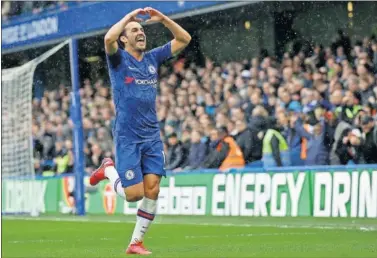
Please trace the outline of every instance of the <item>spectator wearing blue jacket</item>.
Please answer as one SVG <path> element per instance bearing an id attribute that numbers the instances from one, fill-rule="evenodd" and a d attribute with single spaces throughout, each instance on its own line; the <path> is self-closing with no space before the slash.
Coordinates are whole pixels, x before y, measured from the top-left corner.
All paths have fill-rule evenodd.
<path id="1" fill-rule="evenodd" d="M 322 119 L 317 120 L 317 119 L 313 114 L 309 118 L 309 131 L 304 128 L 302 120 L 296 116 L 292 116 L 293 121 L 295 124 L 295 130 L 300 137 L 304 137 L 308 140 L 307 149 L 307 157 L 305 161 L 304 160 L 305 165 L 329 165 L 329 156 L 330 148 L 332 141 L 333 137 L 326 122 Z"/>
<path id="2" fill-rule="evenodd" d="M 300 166 L 304 164 L 302 159 L 300 158 L 301 148 L 301 139 L 300 135 L 296 132 L 295 127 L 295 125 L 286 113 L 282 112 L 280 112 L 277 116 L 278 123 L 281 128 L 281 132 L 284 137 L 287 141 L 289 147 L 290 153 L 291 165 L 294 166 Z"/>
<path id="3" fill-rule="evenodd" d="M 191 143 L 187 163 L 184 169 L 197 169 L 204 160 L 206 158 L 208 151 L 208 145 L 202 140 L 202 136 L 200 132 L 194 129 L 191 133 Z"/>

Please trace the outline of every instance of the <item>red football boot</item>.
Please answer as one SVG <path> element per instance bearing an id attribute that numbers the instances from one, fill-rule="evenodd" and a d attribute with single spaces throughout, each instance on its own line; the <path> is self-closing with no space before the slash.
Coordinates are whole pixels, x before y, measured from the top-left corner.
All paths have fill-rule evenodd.
<path id="1" fill-rule="evenodd" d="M 130 244 L 126 251 L 126 254 L 132 254 L 145 255 L 149 255 L 153 253 L 149 251 L 144 247 L 144 246 L 142 242 L 138 242 L 140 243 Z"/>
<path id="2" fill-rule="evenodd" d="M 95 185 L 96 185 L 101 181 L 105 179 L 106 179 L 105 172 L 106 167 L 113 166 L 114 166 L 114 163 L 112 159 L 110 158 L 104 158 L 100 167 L 91 174 L 90 179 L 90 185 L 94 186 Z"/>

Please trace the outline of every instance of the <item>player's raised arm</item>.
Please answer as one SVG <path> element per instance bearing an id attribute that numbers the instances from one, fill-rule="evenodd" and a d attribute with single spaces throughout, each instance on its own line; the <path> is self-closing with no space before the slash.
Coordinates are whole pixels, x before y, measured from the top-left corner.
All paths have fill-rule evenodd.
<path id="1" fill-rule="evenodd" d="M 174 38 L 171 43 L 171 47 L 172 55 L 174 55 L 178 53 L 184 49 L 190 42 L 191 41 L 191 37 L 189 33 L 179 25 L 168 17 L 163 14 L 160 12 L 150 7 L 143 9 L 150 15 L 150 19 L 146 21 L 147 23 L 152 22 L 160 22 L 171 31 L 174 37 Z"/>
<path id="2" fill-rule="evenodd" d="M 134 21 L 140 22 L 143 20 L 141 19 L 136 17 L 137 15 L 147 13 L 142 9 L 140 8 L 135 10 L 128 14 L 117 23 L 111 27 L 107 33 L 106 34 L 104 39 L 105 45 L 105 50 L 108 55 L 111 55 L 115 53 L 118 49 L 118 45 L 117 41 L 119 37 L 122 33 L 125 27 L 129 22 Z"/>

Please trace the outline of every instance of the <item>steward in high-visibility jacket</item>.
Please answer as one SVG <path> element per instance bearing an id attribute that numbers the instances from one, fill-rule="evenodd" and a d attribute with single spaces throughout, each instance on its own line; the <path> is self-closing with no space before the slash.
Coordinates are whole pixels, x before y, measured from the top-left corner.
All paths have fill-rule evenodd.
<path id="1" fill-rule="evenodd" d="M 287 142 L 283 136 L 280 132 L 274 129 L 268 129 L 265 134 L 263 140 L 263 146 L 262 150 L 263 154 L 262 160 L 265 167 L 274 167 L 289 166 L 291 165 L 289 152 L 289 148 Z"/>
<path id="2" fill-rule="evenodd" d="M 361 104 L 362 102 L 362 97 L 361 93 L 357 91 L 353 92 L 349 91 L 345 93 L 345 97 L 343 99 L 343 105 L 336 108 L 335 111 L 335 115 L 338 117 L 339 121 L 344 121 L 350 124 L 353 124 L 355 118 L 359 112 L 362 108 Z"/>
<path id="3" fill-rule="evenodd" d="M 339 119 L 339 120 L 344 121 L 345 121 L 350 124 L 352 124 L 355 118 L 362 108 L 362 106 L 360 105 L 356 105 L 348 106 L 344 105 L 344 106 L 337 107 L 335 110 L 335 113 Z"/>
<path id="4" fill-rule="evenodd" d="M 226 170 L 232 168 L 236 168 L 243 167 L 245 166 L 245 162 L 241 148 L 240 148 L 235 140 L 230 136 L 226 136 L 223 140 L 223 141 L 222 145 L 227 144 L 228 144 L 229 148 L 229 150 L 219 169 L 222 170 Z M 218 145 L 216 148 L 217 150 L 221 150 L 222 147 Z"/>
<path id="5" fill-rule="evenodd" d="M 219 128 L 211 131 L 211 135 L 210 152 L 203 163 L 201 167 L 208 168 L 219 168 L 222 172 L 231 168 L 239 168 L 245 166 L 245 162 L 242 151 L 233 137 L 229 136 L 226 128 Z"/>

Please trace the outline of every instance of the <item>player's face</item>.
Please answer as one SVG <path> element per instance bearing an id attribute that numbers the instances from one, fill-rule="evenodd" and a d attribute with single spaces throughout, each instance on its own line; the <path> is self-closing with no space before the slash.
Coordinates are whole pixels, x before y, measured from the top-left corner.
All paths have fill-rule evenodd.
<path id="1" fill-rule="evenodd" d="M 143 51 L 146 49 L 146 36 L 143 28 L 139 23 L 135 22 L 132 22 L 127 25 L 126 30 L 127 37 L 128 41 L 127 43 L 128 45 L 136 50 Z"/>

